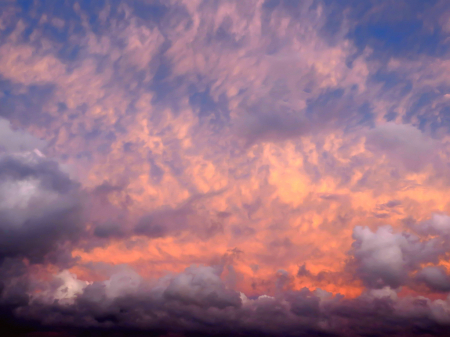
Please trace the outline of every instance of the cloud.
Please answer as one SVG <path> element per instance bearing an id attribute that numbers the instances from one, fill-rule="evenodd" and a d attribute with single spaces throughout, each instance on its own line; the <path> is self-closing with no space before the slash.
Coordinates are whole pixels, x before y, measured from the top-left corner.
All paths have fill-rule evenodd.
<path id="1" fill-rule="evenodd" d="M 447 285 L 448 277 L 444 269 L 438 266 L 429 266 L 422 268 L 423 264 L 437 264 L 441 258 L 447 254 L 449 241 L 446 236 L 432 237 L 437 234 L 430 225 L 444 217 L 435 214 L 431 220 L 425 221 L 417 226 L 420 237 L 408 232 L 395 233 L 390 226 L 378 227 L 374 233 L 367 227 L 356 226 L 353 231 L 353 237 L 354 241 L 351 252 L 357 269 L 357 274 L 368 287 L 379 289 L 388 286 L 394 289 L 404 285 L 411 285 L 414 278 L 418 281 L 427 284 L 430 289 L 443 292 Z M 306 270 L 300 269 L 301 275 L 305 274 Z M 418 272 L 414 277 L 413 272 Z"/>
<path id="2" fill-rule="evenodd" d="M 0 241 L 0 257 L 3 259 L 7 257 L 25 257 L 32 261 L 41 262 L 46 256 L 59 246 L 76 239 L 82 230 L 81 203 L 81 192 L 78 184 L 70 179 L 67 174 L 61 171 L 56 162 L 45 158 L 37 154 L 39 152 L 24 152 L 26 153 L 13 155 L 5 154 L 0 157 L 0 175 L 1 179 L 0 190 L 0 226 L 2 234 Z"/>
<path id="3" fill-rule="evenodd" d="M 56 288 L 52 294 L 44 294 L 50 297 L 50 301 L 56 300 L 62 303 L 73 303 L 73 298 L 82 293 L 84 289 L 88 284 L 88 282 L 79 280 L 77 279 L 76 275 L 72 274 L 67 270 L 62 271 L 54 277 L 62 284 Z"/>
<path id="4" fill-rule="evenodd" d="M 0 118 L 0 146 L 2 150 L 8 152 L 31 151 L 35 149 L 42 150 L 46 146 L 46 142 L 20 130 L 13 130 L 9 121 L 3 118 Z"/>
<path id="5" fill-rule="evenodd" d="M 220 196 L 221 192 L 217 193 L 195 195 L 183 204 L 176 208 L 163 207 L 141 217 L 134 228 L 134 234 L 141 235 L 151 238 L 155 238 L 171 236 L 177 236 L 183 233 L 191 233 L 203 240 L 207 240 L 216 235 L 222 233 L 227 216 L 223 217 L 220 212 L 205 207 L 205 203 L 212 198 Z"/>
<path id="6" fill-rule="evenodd" d="M 150 237 L 158 237 L 165 236 L 174 231 L 181 230 L 186 227 L 188 219 L 187 218 L 190 212 L 188 209 L 182 209 L 178 210 L 168 211 L 155 212 L 155 214 L 149 215 L 144 217 L 140 219 L 135 229 L 135 234 L 143 234 Z"/>
<path id="7" fill-rule="evenodd" d="M 450 289 L 450 279 L 446 272 L 444 268 L 440 267 L 424 267 L 417 275 L 417 280 L 425 283 L 430 289 L 441 292 L 448 292 Z"/>
<path id="8" fill-rule="evenodd" d="M 66 1 L 58 7 L 51 1 L 6 3 L 0 16 L 0 117 L 0 268 L 0 315 L 20 325 L 24 334 L 35 331 L 78 335 L 101 334 L 249 335 L 330 336 L 444 335 L 448 326 L 448 293 L 449 209 L 448 176 L 449 143 L 448 6 L 445 1 L 249 1 Z"/>
<path id="9" fill-rule="evenodd" d="M 369 228 L 357 226 L 353 231 L 353 238 L 355 241 L 352 246 L 352 254 L 356 261 L 358 274 L 367 286 L 374 288 L 381 288 L 388 285 L 392 288 L 397 288 L 408 283 L 409 273 L 419 268 L 420 263 L 438 262 L 438 257 L 446 252 L 440 240 L 431 239 L 422 241 L 419 237 L 408 233 L 394 233 L 390 226 L 379 227 L 376 232 L 372 232 Z"/>
<path id="10" fill-rule="evenodd" d="M 122 227 L 118 222 L 107 221 L 105 222 L 100 224 L 95 227 L 94 232 L 95 235 L 101 238 L 122 237 L 125 235 L 124 231 Z"/>
<path id="11" fill-rule="evenodd" d="M 395 165 L 401 165 L 405 170 L 416 172 L 422 170 L 428 165 L 433 165 L 436 160 L 438 145 L 429 137 L 424 134 L 418 129 L 411 125 L 399 124 L 389 122 L 380 125 L 369 131 L 366 137 L 366 147 L 370 150 L 378 154 L 385 155 L 389 160 L 389 162 Z"/>
<path id="12" fill-rule="evenodd" d="M 433 214 L 430 219 L 426 220 L 419 224 L 413 228 L 421 234 L 438 235 L 446 238 L 450 232 L 450 216 L 443 214 Z"/>
<path id="13" fill-rule="evenodd" d="M 46 301 L 37 297 L 27 306 L 23 301 L 16 311 L 18 317 L 32 319 L 45 325 L 64 324 L 67 332 L 84 333 L 89 330 L 94 335 L 103 333 L 108 329 L 114 328 L 118 336 L 146 331 L 160 331 L 178 333 L 193 333 L 198 335 L 237 334 L 248 336 L 263 334 L 270 336 L 285 335 L 334 335 L 359 336 L 370 328 L 378 336 L 407 334 L 413 336 L 427 330 L 438 336 L 442 335 L 450 321 L 448 300 L 430 300 L 419 297 L 400 298 L 389 288 L 369 291 L 354 299 L 346 299 L 339 295 L 335 296 L 322 290 L 311 291 L 305 288 L 300 290 L 281 293 L 274 297 L 265 295 L 251 299 L 241 293 L 227 289 L 219 277 L 220 271 L 213 267 L 190 267 L 178 275 L 168 276 L 153 284 L 140 279 L 131 271 L 123 271 L 113 275 L 109 280 L 86 285 L 76 280 L 66 272 L 60 275 L 64 282 L 53 295 L 60 298 L 62 288 L 71 291 L 72 300 L 66 302 L 68 291 L 56 302 Z"/>
<path id="14" fill-rule="evenodd" d="M 238 307 L 242 304 L 239 295 L 235 292 L 226 289 L 220 277 L 221 271 L 216 270 L 212 267 L 200 267 L 198 268 L 189 268 L 182 274 L 178 275 L 171 280 L 163 295 L 166 299 L 180 302 L 187 305 L 194 304 L 203 308 L 214 307 L 221 309 L 228 307 Z"/>

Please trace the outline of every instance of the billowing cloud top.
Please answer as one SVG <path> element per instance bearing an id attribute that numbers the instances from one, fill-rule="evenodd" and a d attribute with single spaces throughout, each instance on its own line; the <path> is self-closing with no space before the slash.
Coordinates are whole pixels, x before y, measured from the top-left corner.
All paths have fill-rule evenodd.
<path id="1" fill-rule="evenodd" d="M 200 336 L 448 336 L 450 331 L 450 164 L 450 2 L 442 0 L 424 1 L 227 0 L 37 1 L 8 1 L 0 3 L 0 327 L 14 336 Z"/>

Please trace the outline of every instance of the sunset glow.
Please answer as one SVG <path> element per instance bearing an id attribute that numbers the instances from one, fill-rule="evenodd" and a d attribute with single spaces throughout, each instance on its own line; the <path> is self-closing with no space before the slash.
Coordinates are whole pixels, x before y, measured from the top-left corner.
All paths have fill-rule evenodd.
<path id="1" fill-rule="evenodd" d="M 0 2 L 0 333 L 21 336 L 450 336 L 450 48 L 450 2 L 443 0 L 301 0 L 5 0 Z"/>

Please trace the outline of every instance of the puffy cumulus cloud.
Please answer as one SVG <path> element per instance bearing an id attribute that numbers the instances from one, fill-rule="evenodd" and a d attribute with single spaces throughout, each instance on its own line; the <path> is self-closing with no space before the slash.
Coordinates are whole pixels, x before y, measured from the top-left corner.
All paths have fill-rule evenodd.
<path id="1" fill-rule="evenodd" d="M 431 266 L 433 267 L 426 267 L 421 270 L 417 275 L 417 280 L 424 282 L 430 289 L 442 292 L 447 292 L 450 290 L 449 285 L 450 287 L 450 279 L 445 269 L 441 267 L 437 267 Z"/>
<path id="2" fill-rule="evenodd" d="M 287 291 L 274 296 L 262 295 L 251 299 L 241 293 L 227 288 L 220 278 L 220 268 L 200 266 L 192 267 L 177 275 L 168 276 L 155 282 L 143 280 L 130 270 L 124 270 L 112 275 L 110 279 L 89 284 L 79 281 L 67 271 L 57 276 L 64 282 L 45 300 L 43 295 L 34 295 L 28 304 L 22 303 L 17 306 L 16 319 L 33 319 L 35 330 L 46 331 L 46 326 L 57 327 L 56 333 L 62 329 L 70 335 L 76 336 L 84 334 L 101 335 L 111 330 L 118 336 L 133 334 L 138 335 L 151 331 L 157 336 L 170 332 L 175 334 L 218 335 L 236 334 L 246 336 L 262 335 L 273 336 L 322 335 L 329 336 L 359 336 L 369 329 L 377 336 L 421 335 L 426 332 L 443 337 L 450 321 L 448 300 L 430 300 L 421 296 L 400 298 L 388 287 L 367 292 L 355 299 L 346 299 L 341 295 L 335 295 L 319 289 L 311 291 L 306 288 L 296 291 Z"/>
<path id="3" fill-rule="evenodd" d="M 348 264 L 356 268 L 357 274 L 368 287 L 378 289 L 387 287 L 396 288 L 406 285 L 413 286 L 417 282 L 426 284 L 431 291 L 447 292 L 449 279 L 445 266 L 440 264 L 448 254 L 450 241 L 445 233 L 447 219 L 447 215 L 434 214 L 432 218 L 412 227 L 420 236 L 407 232 L 395 233 L 391 226 L 382 226 L 373 231 L 367 227 L 356 226 L 353 231 L 354 242 L 350 251 L 353 260 Z M 303 266 L 299 270 L 298 275 L 309 275 L 309 271 Z M 436 227 L 441 230 L 436 232 Z"/>
<path id="4" fill-rule="evenodd" d="M 376 232 L 372 232 L 368 227 L 355 227 L 353 234 L 355 241 L 353 245 L 353 253 L 358 265 L 358 270 L 361 274 L 361 278 L 371 287 L 381 287 L 386 285 L 396 288 L 406 283 L 409 271 L 417 267 L 420 262 L 437 261 L 438 254 L 445 252 L 440 250 L 435 245 L 421 242 L 419 238 L 415 236 L 402 233 L 395 234 L 389 226 L 378 228 Z"/>
<path id="5" fill-rule="evenodd" d="M 89 282 L 79 280 L 76 275 L 70 272 L 66 268 L 52 277 L 45 284 L 38 281 L 28 282 L 26 292 L 25 294 L 30 303 L 39 302 L 50 304 L 56 301 L 59 303 L 69 305 L 74 303 L 74 299 L 83 292 L 84 288 L 89 285 Z M 15 286 L 11 283 L 4 287 L 7 291 Z"/>
<path id="6" fill-rule="evenodd" d="M 195 304 L 201 307 L 216 307 L 222 309 L 230 306 L 235 307 L 239 307 L 241 303 L 240 296 L 234 291 L 227 290 L 223 282 L 220 278 L 221 270 L 216 270 L 212 267 L 201 267 L 199 268 L 189 268 L 182 274 L 178 275 L 171 280 L 168 286 L 163 293 L 165 298 L 188 304 Z"/>

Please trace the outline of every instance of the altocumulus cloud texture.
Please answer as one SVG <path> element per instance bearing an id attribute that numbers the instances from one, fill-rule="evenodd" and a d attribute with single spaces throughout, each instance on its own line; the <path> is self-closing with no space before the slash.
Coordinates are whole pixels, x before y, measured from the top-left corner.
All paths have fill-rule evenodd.
<path id="1" fill-rule="evenodd" d="M 31 336 L 444 336 L 450 335 L 450 60 L 450 4 L 446 1 L 223 0 L 41 1 L 6 0 L 0 3 L 0 331 L 2 335 Z"/>

